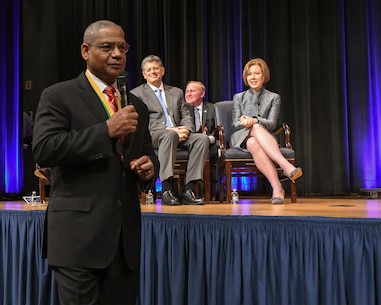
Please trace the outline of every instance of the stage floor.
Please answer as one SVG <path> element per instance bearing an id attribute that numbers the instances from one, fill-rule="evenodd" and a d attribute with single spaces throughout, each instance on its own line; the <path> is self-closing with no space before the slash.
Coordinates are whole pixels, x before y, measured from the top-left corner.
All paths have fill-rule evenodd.
<path id="1" fill-rule="evenodd" d="M 149 205 L 142 204 L 141 207 L 143 213 L 147 212 L 156 213 L 186 214 L 223 215 L 227 216 L 232 215 L 240 215 L 244 216 L 249 215 L 272 216 L 312 216 L 344 218 L 381 218 L 381 198 L 373 199 L 363 196 L 354 195 L 345 197 L 317 197 L 313 196 L 305 197 L 299 197 L 296 203 L 291 203 L 290 199 L 286 198 L 284 204 L 278 205 L 274 205 L 270 203 L 268 198 L 261 197 L 241 198 L 239 204 L 231 204 L 216 202 L 211 202 L 201 206 L 186 205 L 174 206 L 162 206 L 159 198 L 155 204 Z M 42 210 L 46 209 L 46 205 L 38 206 L 34 207 L 22 201 L 0 201 L 0 210 Z"/>

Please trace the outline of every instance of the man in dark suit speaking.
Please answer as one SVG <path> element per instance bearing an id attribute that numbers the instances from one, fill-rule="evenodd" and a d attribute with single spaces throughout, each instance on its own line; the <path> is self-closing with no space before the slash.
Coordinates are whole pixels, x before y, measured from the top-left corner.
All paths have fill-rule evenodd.
<path id="1" fill-rule="evenodd" d="M 81 51 L 88 68 L 75 79 L 56 84 L 44 90 L 41 96 L 36 115 L 33 139 L 33 150 L 35 161 L 42 166 L 51 167 L 51 182 L 50 197 L 46 217 L 44 245 L 47 251 L 48 264 L 53 268 L 58 287 L 58 292 L 61 304 L 135 304 L 138 290 L 140 247 L 141 211 L 138 197 L 140 188 L 144 188 L 147 183 L 152 183 L 159 166 L 153 148 L 148 126 L 148 115 L 147 108 L 143 102 L 131 94 L 120 94 L 116 81 L 119 74 L 125 69 L 128 47 L 123 29 L 112 21 L 102 20 L 89 25 L 85 31 Z"/>

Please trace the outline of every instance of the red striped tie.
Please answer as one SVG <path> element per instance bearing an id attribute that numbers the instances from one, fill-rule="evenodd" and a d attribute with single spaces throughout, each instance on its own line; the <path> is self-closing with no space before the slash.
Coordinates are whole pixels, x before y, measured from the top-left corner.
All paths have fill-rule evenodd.
<path id="1" fill-rule="evenodd" d="M 104 89 L 104 93 L 108 96 L 108 102 L 110 103 L 111 107 L 115 113 L 116 112 L 118 111 L 117 103 L 116 105 L 115 101 L 115 88 L 112 86 L 108 86 Z"/>

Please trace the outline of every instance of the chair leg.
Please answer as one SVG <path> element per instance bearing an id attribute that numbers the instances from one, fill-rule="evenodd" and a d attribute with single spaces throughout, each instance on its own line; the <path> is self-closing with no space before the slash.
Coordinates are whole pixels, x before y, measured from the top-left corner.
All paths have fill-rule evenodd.
<path id="1" fill-rule="evenodd" d="M 224 166 L 224 162 L 220 160 L 219 159 L 218 172 L 218 182 L 219 196 L 219 200 L 221 203 L 224 201 L 225 191 L 224 193 L 225 186 L 224 188 L 223 178 L 225 178 L 225 180 L 226 181 L 226 172 Z M 225 182 L 225 184 L 227 183 Z"/>
<path id="2" fill-rule="evenodd" d="M 39 178 L 39 189 L 40 201 L 41 203 L 45 203 L 46 195 L 45 184 L 41 178 Z"/>
<path id="3" fill-rule="evenodd" d="M 232 174 L 231 172 L 232 166 L 230 161 L 225 161 L 225 165 L 226 181 L 225 180 L 226 187 L 226 191 L 225 189 L 227 203 L 229 203 L 231 202 L 231 198 L 232 186 L 231 188 L 232 182 Z"/>
<path id="4" fill-rule="evenodd" d="M 293 183 L 290 179 L 290 193 L 291 201 L 292 203 L 296 203 L 297 198 L 296 183 Z M 295 160 L 290 160 L 289 162 L 295 166 Z"/>
<path id="5" fill-rule="evenodd" d="M 203 178 L 204 178 L 204 199 L 207 203 L 208 202 L 211 200 L 210 193 L 211 186 L 210 177 L 210 167 L 208 159 L 205 163 Z"/>
<path id="6" fill-rule="evenodd" d="M 173 186 L 173 191 L 175 196 L 178 197 L 179 197 L 182 192 L 184 191 L 185 181 L 185 175 L 174 175 L 175 182 Z"/>
<path id="7" fill-rule="evenodd" d="M 146 192 L 142 190 L 141 193 L 141 204 L 146 204 Z"/>
<path id="8" fill-rule="evenodd" d="M 292 203 L 296 203 L 297 199 L 296 184 L 297 183 L 293 183 L 290 179 L 290 189 L 291 201 Z"/>
<path id="9" fill-rule="evenodd" d="M 210 193 L 211 201 L 213 201 L 217 200 L 219 196 L 218 193 L 219 190 L 218 185 L 218 172 L 216 164 L 211 164 L 210 162 L 209 166 L 210 170 L 210 187 L 211 191 Z"/>

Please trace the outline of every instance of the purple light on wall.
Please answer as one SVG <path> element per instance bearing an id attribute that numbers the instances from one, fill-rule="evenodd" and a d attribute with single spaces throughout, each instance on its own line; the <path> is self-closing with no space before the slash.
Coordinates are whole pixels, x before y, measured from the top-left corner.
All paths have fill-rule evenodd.
<path id="1" fill-rule="evenodd" d="M 20 59 L 20 5 L 19 1 L 2 1 L 0 5 L 0 18 L 1 22 L 0 39 L 1 56 L 0 59 L 0 70 L 1 118 L 0 129 L 1 127 L 0 174 L 0 192 L 7 194 L 17 194 L 21 192 L 23 179 L 22 156 L 22 145 L 20 127 L 20 122 L 19 87 L 20 83 L 19 79 Z"/>
<path id="2" fill-rule="evenodd" d="M 376 7 L 372 8 L 372 2 L 369 2 L 370 6 L 368 9 L 368 27 L 367 31 L 368 51 L 368 75 L 369 85 L 368 89 L 369 97 L 369 115 L 368 124 L 364 141 L 362 164 L 364 182 L 363 183 L 363 188 L 376 188 L 381 186 L 381 149 L 380 145 L 381 131 L 381 78 L 380 74 L 381 68 L 381 44 L 379 28 L 380 30 L 380 22 L 377 14 L 378 10 Z"/>
<path id="3" fill-rule="evenodd" d="M 364 188 L 375 188 L 381 186 L 381 149 L 380 145 L 381 131 L 381 105 L 380 84 L 381 80 L 379 72 L 380 67 L 377 66 L 379 60 L 370 57 L 369 66 L 369 118 L 367 134 L 363 147 L 364 151 L 363 160 L 363 166 Z"/>
<path id="4" fill-rule="evenodd" d="M 258 182 L 256 177 L 244 176 L 240 177 L 233 177 L 232 180 L 232 189 L 234 189 L 249 192 L 254 191 L 257 187 L 257 182 Z"/>

